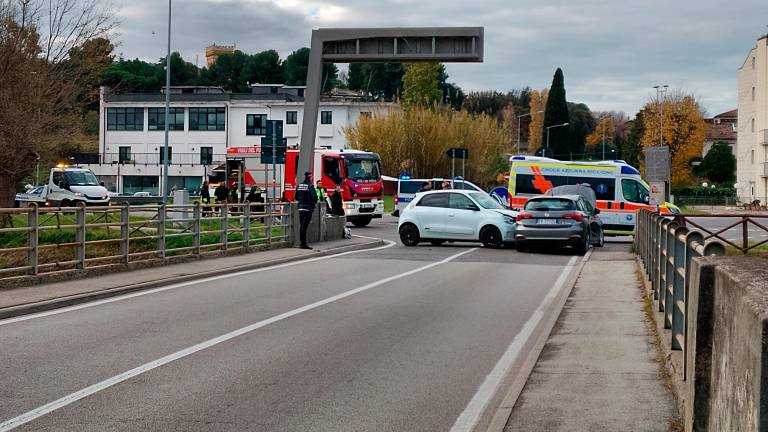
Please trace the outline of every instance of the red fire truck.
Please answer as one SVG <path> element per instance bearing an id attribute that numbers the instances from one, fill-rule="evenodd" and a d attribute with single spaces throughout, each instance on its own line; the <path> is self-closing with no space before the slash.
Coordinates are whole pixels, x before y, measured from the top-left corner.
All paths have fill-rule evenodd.
<path id="1" fill-rule="evenodd" d="M 312 171 L 315 181 L 319 179 L 323 188 L 328 192 L 329 196 L 333 194 L 335 185 L 341 185 L 345 212 L 348 221 L 352 222 L 356 226 L 367 226 L 373 218 L 381 218 L 383 214 L 383 184 L 379 167 L 380 159 L 377 153 L 354 150 L 316 150 Z M 289 149 L 286 154 L 286 159 L 284 189 L 285 197 L 291 200 L 294 198 L 297 181 L 303 179 L 303 175 L 297 175 L 297 169 L 299 149 L 293 150 Z"/>
<path id="2" fill-rule="evenodd" d="M 379 169 L 380 157 L 375 153 L 353 150 L 338 150 L 316 149 L 312 168 L 314 183 L 318 178 L 329 195 L 333 195 L 336 184 L 341 185 L 345 212 L 348 220 L 358 227 L 368 225 L 372 219 L 383 217 L 383 183 Z M 229 148 L 227 152 L 226 177 L 243 189 L 257 186 L 263 189 L 271 200 L 281 196 L 289 200 L 294 200 L 297 181 L 303 180 L 303 173 L 297 173 L 299 150 L 295 148 L 289 148 L 286 153 L 286 164 L 277 166 L 276 182 L 272 183 L 272 165 L 261 165 L 260 160 L 260 145 L 250 147 L 241 147 Z M 273 187 L 276 193 L 272 197 Z"/>

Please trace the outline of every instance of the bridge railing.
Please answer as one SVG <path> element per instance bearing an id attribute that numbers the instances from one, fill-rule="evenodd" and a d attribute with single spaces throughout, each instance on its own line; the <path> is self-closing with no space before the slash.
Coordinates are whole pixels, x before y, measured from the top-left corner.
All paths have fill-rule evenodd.
<path id="1" fill-rule="evenodd" d="M 654 300 L 658 306 L 658 311 L 663 314 L 664 328 L 671 330 L 671 346 L 673 350 L 688 350 L 688 337 L 687 318 L 689 306 L 688 297 L 690 289 L 692 260 L 698 257 L 720 255 L 725 255 L 727 251 L 724 243 L 703 232 L 684 225 L 682 219 L 675 219 L 668 216 L 642 209 L 637 216 L 637 226 L 635 240 L 635 251 L 640 256 L 653 291 Z"/>
<path id="2" fill-rule="evenodd" d="M 87 207 L 83 205 L 65 208 L 38 207 L 35 203 L 26 208 L 0 209 L 0 216 L 5 224 L 0 228 L 0 278 L 30 275 L 59 271 L 71 271 L 107 265 L 124 264 L 182 256 L 196 256 L 236 249 L 246 250 L 256 246 L 292 241 L 293 211 L 290 203 L 244 203 L 222 204 L 158 205 Z"/>

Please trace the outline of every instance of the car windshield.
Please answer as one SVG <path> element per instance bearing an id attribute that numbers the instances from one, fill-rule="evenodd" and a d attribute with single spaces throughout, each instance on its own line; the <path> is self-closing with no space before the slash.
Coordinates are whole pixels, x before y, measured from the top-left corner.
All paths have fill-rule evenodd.
<path id="1" fill-rule="evenodd" d="M 364 159 L 366 160 L 360 160 L 348 159 L 346 162 L 346 169 L 348 178 L 358 182 L 376 182 L 380 179 L 379 162 L 376 160 Z"/>
<path id="2" fill-rule="evenodd" d="M 414 194 L 420 191 L 422 181 L 400 180 L 399 193 L 402 194 Z"/>
<path id="3" fill-rule="evenodd" d="M 487 194 L 478 192 L 470 193 L 469 192 L 469 196 L 473 198 L 482 208 L 487 209 L 505 209 L 498 202 L 493 199 Z"/>
<path id="4" fill-rule="evenodd" d="M 527 202 L 525 206 L 525 210 L 536 211 L 560 211 L 575 210 L 576 208 L 575 203 L 571 200 L 563 198 L 553 198 L 549 199 L 534 199 Z"/>
<path id="5" fill-rule="evenodd" d="M 95 186 L 99 185 L 98 179 L 96 177 L 92 172 L 88 171 L 66 171 L 65 176 L 66 180 L 69 185 L 80 186 Z"/>

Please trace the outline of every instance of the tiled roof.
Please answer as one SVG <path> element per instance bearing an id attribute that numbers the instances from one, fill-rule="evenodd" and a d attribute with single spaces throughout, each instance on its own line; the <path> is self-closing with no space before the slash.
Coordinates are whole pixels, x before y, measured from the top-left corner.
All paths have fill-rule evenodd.
<path id="1" fill-rule="evenodd" d="M 730 123 L 716 125 L 714 124 L 707 124 L 706 139 L 708 141 L 716 141 L 720 140 L 727 141 L 735 141 L 737 137 L 737 133 L 734 129 Z"/>

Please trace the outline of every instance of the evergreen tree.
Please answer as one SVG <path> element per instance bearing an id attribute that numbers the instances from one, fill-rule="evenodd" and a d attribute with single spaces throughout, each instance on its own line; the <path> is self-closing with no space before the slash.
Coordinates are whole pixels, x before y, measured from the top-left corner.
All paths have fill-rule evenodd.
<path id="1" fill-rule="evenodd" d="M 550 88 L 545 111 L 543 135 L 545 147 L 547 140 L 547 127 L 554 126 L 570 122 L 569 113 L 566 98 L 566 94 L 562 70 L 558 68 L 555 73 L 553 79 L 552 84 Z M 572 146 L 570 126 L 556 127 L 549 129 L 549 148 L 546 155 L 557 158 L 568 158 L 571 152 Z"/>
<path id="2" fill-rule="evenodd" d="M 447 76 L 443 65 L 439 63 L 413 63 L 406 65 L 406 70 L 403 80 L 404 88 L 403 105 L 407 108 L 418 106 L 425 107 L 430 107 L 437 103 L 441 102 L 443 94 L 441 90 L 441 83 L 444 83 Z"/>
<path id="3" fill-rule="evenodd" d="M 725 183 L 730 187 L 736 179 L 736 159 L 729 145 L 721 141 L 717 141 L 712 147 L 703 159 L 701 166 L 703 172 L 711 182 L 721 184 Z"/>

